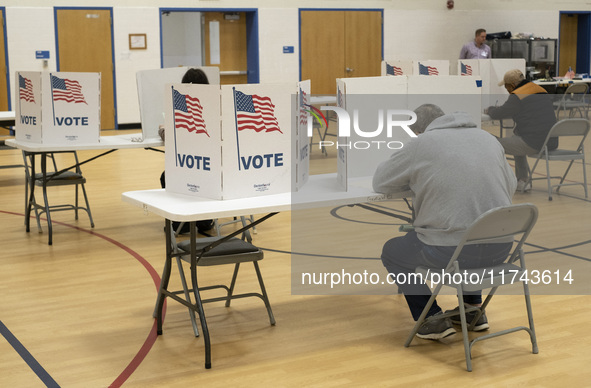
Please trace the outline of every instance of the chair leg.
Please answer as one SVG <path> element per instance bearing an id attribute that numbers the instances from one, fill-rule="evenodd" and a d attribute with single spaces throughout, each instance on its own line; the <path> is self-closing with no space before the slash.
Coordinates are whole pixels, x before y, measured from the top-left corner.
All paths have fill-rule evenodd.
<path id="1" fill-rule="evenodd" d="M 470 340 L 469 341 L 465 307 L 463 300 L 463 293 L 460 286 L 457 289 L 458 303 L 460 315 L 461 327 L 464 347 L 466 364 L 467 371 L 472 372 Z"/>
<path id="2" fill-rule="evenodd" d="M 545 152 L 545 156 L 547 175 L 547 181 L 548 191 L 548 195 L 550 202 L 552 199 L 552 194 L 551 177 L 550 172 L 549 161 L 547 152 Z"/>
<path id="3" fill-rule="evenodd" d="M 82 191 L 84 198 L 86 206 L 86 211 L 89 217 L 90 221 L 91 228 L 94 228 L 94 222 L 92 216 L 90 207 L 87 195 L 84 184 L 81 184 Z"/>
<path id="4" fill-rule="evenodd" d="M 230 307 L 231 300 L 236 282 L 240 266 L 240 263 L 236 263 L 235 265 L 233 274 L 230 286 L 228 289 L 227 294 L 227 298 L 226 300 L 225 307 Z"/>
<path id="5" fill-rule="evenodd" d="M 437 294 L 438 294 L 442 286 L 442 283 L 439 283 L 436 287 L 423 311 L 418 319 L 415 324 L 411 332 L 404 345 L 405 347 L 409 347 L 417 332 L 420 326 L 424 321 L 427 314 L 430 308 L 434 302 Z"/>
<path id="6" fill-rule="evenodd" d="M 265 287 L 258 263 L 254 260 L 253 262 L 259 283 L 263 297 L 264 302 L 268 313 L 271 325 L 275 325 L 276 323 L 271 307 Z"/>
<path id="7" fill-rule="evenodd" d="M 193 304 L 192 299 L 191 301 L 190 293 L 189 289 L 187 285 L 185 274 L 183 269 L 182 260 L 180 257 L 177 257 L 176 260 L 183 289 L 186 301 Z M 189 313 L 195 337 L 199 337 L 199 332 L 194 310 L 189 308 Z"/>

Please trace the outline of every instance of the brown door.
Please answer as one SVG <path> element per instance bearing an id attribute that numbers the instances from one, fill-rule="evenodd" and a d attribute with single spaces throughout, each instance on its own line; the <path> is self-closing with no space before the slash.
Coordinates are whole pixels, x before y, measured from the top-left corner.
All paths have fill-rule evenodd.
<path id="1" fill-rule="evenodd" d="M 246 16 L 244 12 L 228 14 L 228 19 L 223 12 L 204 12 L 204 24 L 205 62 L 205 66 L 218 66 L 221 72 L 220 79 L 221 84 L 242 84 L 247 83 L 247 47 Z M 210 22 L 217 22 L 219 26 L 219 48 L 215 47 L 211 47 L 210 40 L 212 26 Z M 222 72 L 242 72 L 245 74 L 225 74 Z M 216 59 L 215 52 L 219 52 L 219 63 Z"/>
<path id="2" fill-rule="evenodd" d="M 379 76 L 382 57 L 382 16 L 380 11 L 301 11 L 300 37 L 301 41 L 301 80 L 310 79 L 312 86 L 312 94 L 336 94 L 336 78 L 355 77 Z"/>
<path id="3" fill-rule="evenodd" d="M 578 14 L 563 14 L 560 15 L 560 30 L 559 53 L 559 68 L 556 76 L 564 76 L 567 72 L 570 65 L 573 69 L 573 71 L 577 71 L 576 67 L 577 59 L 577 42 L 578 20 Z M 581 70 L 578 72 L 586 72 L 586 70 Z"/>
<path id="4" fill-rule="evenodd" d="M 110 10 L 83 9 L 59 9 L 57 13 L 57 23 L 59 71 L 68 72 L 101 72 L 101 129 L 115 129 L 114 77 L 113 79 L 114 68 L 112 49 L 112 22 Z"/>
<path id="5" fill-rule="evenodd" d="M 5 51 L 4 20 L 4 14 L 3 9 L 0 13 L 0 111 L 8 111 L 8 100 L 9 102 L 8 94 L 9 96 L 6 74 L 7 76 L 7 68 L 5 55 Z M 18 86 L 19 85 L 15 85 L 15 90 L 17 90 Z"/>

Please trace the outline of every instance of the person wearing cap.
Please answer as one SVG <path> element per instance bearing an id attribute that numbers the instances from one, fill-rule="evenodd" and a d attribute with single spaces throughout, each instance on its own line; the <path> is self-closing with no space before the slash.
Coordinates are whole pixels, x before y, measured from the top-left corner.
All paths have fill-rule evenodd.
<path id="1" fill-rule="evenodd" d="M 511 118 L 516 123 L 512 136 L 499 138 L 506 154 L 513 155 L 515 162 L 515 173 L 518 180 L 517 191 L 524 192 L 531 190 L 531 183 L 529 179 L 530 170 L 527 160 L 527 155 L 535 155 L 539 153 L 550 130 L 556 122 L 552 99 L 542 87 L 526 80 L 522 72 L 518 69 L 513 69 L 506 72 L 499 86 L 504 86 L 510 95 L 506 102 L 501 106 L 492 106 L 485 109 L 484 113 L 489 115 L 493 119 L 504 119 Z M 549 150 L 557 149 L 558 145 L 558 138 L 552 138 L 548 143 Z"/>
<path id="2" fill-rule="evenodd" d="M 462 48 L 460 54 L 459 59 L 487 59 L 491 58 L 491 50 L 489 46 L 485 44 L 486 38 L 486 30 L 481 28 L 475 31 L 475 39 L 465 44 Z"/>

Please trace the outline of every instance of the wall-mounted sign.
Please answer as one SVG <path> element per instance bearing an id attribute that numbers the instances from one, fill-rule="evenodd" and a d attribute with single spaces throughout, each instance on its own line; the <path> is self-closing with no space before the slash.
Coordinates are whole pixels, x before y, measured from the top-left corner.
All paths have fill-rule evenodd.
<path id="1" fill-rule="evenodd" d="M 37 50 L 35 53 L 36 60 L 37 59 L 49 59 L 50 57 L 50 52 L 47 50 Z"/>
<path id="2" fill-rule="evenodd" d="M 142 34 L 129 34 L 129 48 L 130 50 L 137 49 L 147 49 L 147 41 L 146 34 L 144 33 Z"/>

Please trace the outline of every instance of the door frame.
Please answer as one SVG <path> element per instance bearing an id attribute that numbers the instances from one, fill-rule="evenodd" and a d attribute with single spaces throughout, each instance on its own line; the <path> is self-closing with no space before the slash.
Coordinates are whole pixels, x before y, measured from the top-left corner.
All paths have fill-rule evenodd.
<path id="1" fill-rule="evenodd" d="M 383 20 L 384 16 L 384 8 L 298 8 L 298 34 L 299 56 L 299 79 L 301 82 L 302 78 L 301 70 L 302 68 L 302 56 L 301 33 L 301 19 L 303 11 L 375 11 L 380 12 L 382 20 L 381 31 L 381 57 L 383 61 L 384 55 L 384 24 Z"/>
<path id="2" fill-rule="evenodd" d="M 0 54 L 0 55 L 4 55 L 6 68 L 6 75 L 5 73 L 6 81 L 6 89 L 7 87 L 6 94 L 7 92 L 8 110 L 11 111 L 12 109 L 12 103 L 11 105 L 12 98 L 10 78 L 10 71 L 8 53 L 8 46 L 7 33 L 6 24 L 7 26 L 5 7 L 1 5 L 0 9 L 0 13 L 4 22 L 2 27 L 4 36 L 4 52 Z"/>
<path id="3" fill-rule="evenodd" d="M 247 62 L 247 83 L 259 83 L 260 77 L 259 52 L 259 35 L 258 12 L 258 8 L 175 8 L 159 7 L 160 29 L 160 66 L 163 67 L 163 43 L 162 17 L 164 12 L 198 12 L 202 13 L 209 12 L 244 12 L 246 16 L 246 26 L 247 34 L 246 38 Z"/>
<path id="4" fill-rule="evenodd" d="M 115 129 L 119 129 L 118 119 L 116 79 L 115 45 L 114 40 L 114 26 L 113 7 L 89 7 L 63 6 L 58 7 L 54 7 L 54 24 L 55 36 L 56 58 L 56 71 L 60 72 L 59 44 L 57 19 L 58 20 L 57 14 L 59 10 L 105 10 L 109 11 L 111 20 L 110 26 L 111 30 L 111 58 L 112 66 L 113 88 L 114 118 L 114 123 Z"/>
<path id="5" fill-rule="evenodd" d="M 561 16 L 564 14 L 578 14 L 577 35 L 577 46 L 576 50 L 577 56 L 576 65 L 576 69 L 585 68 L 584 72 L 579 71 L 579 73 L 587 73 L 591 72 L 591 11 L 559 11 L 558 43 L 557 61 L 556 68 L 558 72 L 560 62 L 560 45 L 561 39 L 560 35 L 561 27 Z M 580 17 L 584 15 L 584 19 Z"/>

